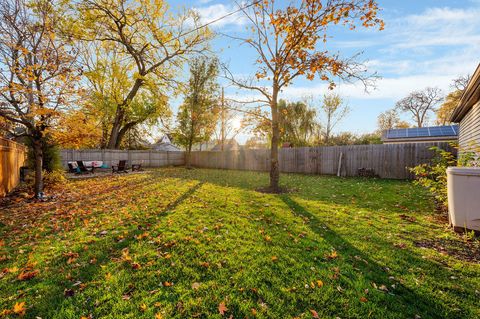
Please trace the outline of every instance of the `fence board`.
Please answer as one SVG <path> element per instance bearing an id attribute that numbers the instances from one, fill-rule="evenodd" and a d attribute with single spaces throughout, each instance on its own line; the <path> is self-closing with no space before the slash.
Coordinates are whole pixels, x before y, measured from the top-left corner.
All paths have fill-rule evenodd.
<path id="1" fill-rule="evenodd" d="M 326 146 L 306 148 L 287 148 L 279 150 L 279 166 L 281 172 L 303 173 L 333 175 L 337 174 L 340 153 L 342 153 L 341 176 L 357 176 L 359 167 L 373 169 L 380 178 L 403 179 L 410 179 L 414 177 L 408 168 L 424 163 L 430 162 L 435 153 L 428 149 L 433 146 L 451 150 L 450 144 L 443 142 L 438 143 L 417 143 L 339 146 Z M 192 166 L 203 168 L 232 169 L 260 171 L 269 171 L 270 150 L 262 149 L 254 150 L 224 151 L 200 151 L 192 152 Z"/>
<path id="2" fill-rule="evenodd" d="M 438 143 L 417 143 L 366 145 L 328 146 L 279 149 L 279 166 L 281 172 L 333 175 L 337 174 L 340 153 L 342 153 L 341 176 L 357 176 L 359 168 L 371 168 L 380 178 L 403 179 L 412 179 L 413 177 L 408 168 L 431 161 L 435 153 L 428 149 L 433 146 L 451 150 L 449 143 L 442 142 Z M 185 152 L 171 152 L 140 150 L 136 151 L 120 150 L 61 150 L 62 163 L 66 167 L 68 161 L 85 160 L 94 160 L 103 161 L 108 165 L 117 164 L 119 160 L 127 160 L 132 164 L 141 164 L 146 167 L 160 167 L 174 165 L 185 165 Z M 270 149 L 256 149 L 254 150 L 220 151 L 196 151 L 191 153 L 191 160 L 192 166 L 203 168 L 232 169 L 256 171 L 268 171 L 270 166 Z"/>
<path id="3" fill-rule="evenodd" d="M 0 137 L 0 197 L 3 197 L 15 187 L 17 186 L 20 181 L 20 167 L 24 166 L 25 164 L 27 153 L 26 147 L 23 145 Z"/>

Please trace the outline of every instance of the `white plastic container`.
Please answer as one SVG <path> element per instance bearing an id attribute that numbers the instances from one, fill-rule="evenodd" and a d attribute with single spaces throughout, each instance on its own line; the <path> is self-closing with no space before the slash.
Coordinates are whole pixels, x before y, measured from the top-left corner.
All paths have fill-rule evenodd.
<path id="1" fill-rule="evenodd" d="M 449 218 L 450 222 L 456 231 L 473 230 L 480 233 L 480 167 L 448 167 L 447 172 L 448 202 L 449 210 Z"/>

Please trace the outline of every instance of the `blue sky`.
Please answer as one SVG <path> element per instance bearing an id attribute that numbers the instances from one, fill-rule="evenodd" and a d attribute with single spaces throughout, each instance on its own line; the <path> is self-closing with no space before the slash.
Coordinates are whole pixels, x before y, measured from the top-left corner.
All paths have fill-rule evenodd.
<path id="1" fill-rule="evenodd" d="M 384 31 L 359 28 L 354 31 L 336 27 L 330 34 L 327 49 L 331 51 L 338 51 L 343 56 L 348 57 L 359 52 L 363 52 L 362 59 L 367 60 L 369 71 L 378 73 L 382 78 L 376 82 L 376 90 L 366 93 L 361 85 L 339 84 L 336 90 L 345 97 L 351 109 L 350 114 L 336 127 L 335 132 L 347 131 L 358 133 L 374 132 L 378 114 L 395 106 L 395 102 L 414 90 L 431 86 L 440 88 L 446 92 L 450 90 L 451 81 L 460 75 L 472 73 L 480 61 L 480 0 L 378 0 L 382 10 L 380 14 L 386 24 Z M 229 63 L 231 71 L 235 74 L 255 74 L 255 69 L 253 63 L 255 56 L 250 47 L 241 46 L 226 37 L 217 37 L 212 44 L 222 61 Z M 236 9 L 235 1 L 201 0 L 170 2 L 172 7 L 184 6 L 197 9 L 205 22 L 210 21 Z M 326 91 L 326 84 L 318 80 L 311 81 L 299 79 L 283 91 L 281 97 L 290 100 L 299 100 L 306 96 L 314 96 L 318 101 Z M 244 35 L 247 21 L 239 14 L 216 23 L 212 28 L 228 34 Z M 231 96 L 237 94 L 248 96 L 251 92 L 241 92 L 229 88 L 226 93 Z M 243 142 L 248 136 L 244 133 L 239 139 Z M 175 111 L 177 106 L 172 100 L 172 107 Z M 406 113 L 403 119 L 410 120 Z"/>

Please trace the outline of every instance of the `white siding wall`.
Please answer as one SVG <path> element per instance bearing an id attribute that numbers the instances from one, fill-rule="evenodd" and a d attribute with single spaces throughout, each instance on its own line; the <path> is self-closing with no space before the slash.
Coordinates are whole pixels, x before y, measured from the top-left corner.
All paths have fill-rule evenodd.
<path id="1" fill-rule="evenodd" d="M 460 123 L 459 144 L 460 148 L 464 150 L 469 148 L 473 144 L 480 147 L 480 101 L 474 105 Z"/>

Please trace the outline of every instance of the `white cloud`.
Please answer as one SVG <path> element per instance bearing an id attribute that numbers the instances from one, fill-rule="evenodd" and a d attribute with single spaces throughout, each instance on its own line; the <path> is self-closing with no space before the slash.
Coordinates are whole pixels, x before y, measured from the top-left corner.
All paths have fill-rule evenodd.
<path id="1" fill-rule="evenodd" d="M 223 27 L 227 25 L 232 25 L 239 26 L 244 25 L 247 21 L 245 16 L 240 12 L 230 15 L 229 14 L 238 10 L 238 7 L 231 5 L 218 4 L 214 4 L 209 6 L 194 8 L 201 18 L 201 23 L 208 23 L 220 19 L 222 19 L 212 24 L 215 27 Z"/>
<path id="2" fill-rule="evenodd" d="M 387 20 L 386 35 L 387 41 L 393 44 L 392 49 L 398 49 L 435 47 L 442 46 L 453 46 L 470 45 L 476 43 L 480 43 L 480 36 L 479 32 L 480 24 L 480 8 L 471 8 L 459 9 L 445 7 L 441 8 L 430 8 L 419 14 L 411 15 L 393 20 L 390 27 Z"/>
<path id="3" fill-rule="evenodd" d="M 376 87 L 366 92 L 364 87 L 361 83 L 351 84 L 339 84 L 335 90 L 337 92 L 348 99 L 368 100 L 385 99 L 389 99 L 398 100 L 404 97 L 413 91 L 423 89 L 427 87 L 438 87 L 444 91 L 449 91 L 453 77 L 450 75 L 416 75 L 391 78 L 383 78 L 376 81 Z M 282 97 L 289 99 L 301 99 L 306 96 L 320 96 L 328 92 L 328 88 L 327 84 L 322 83 L 312 86 L 291 86 L 283 90 Z"/>

